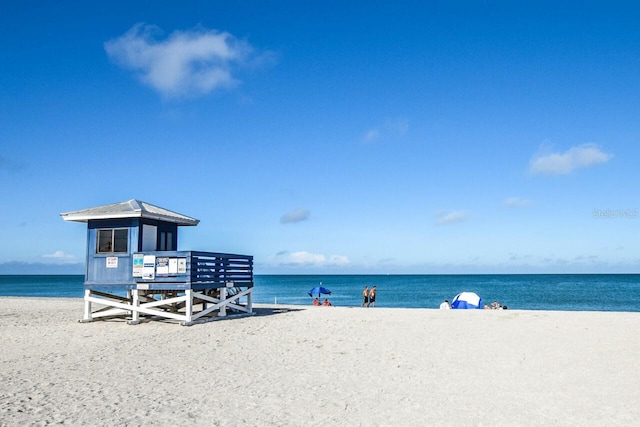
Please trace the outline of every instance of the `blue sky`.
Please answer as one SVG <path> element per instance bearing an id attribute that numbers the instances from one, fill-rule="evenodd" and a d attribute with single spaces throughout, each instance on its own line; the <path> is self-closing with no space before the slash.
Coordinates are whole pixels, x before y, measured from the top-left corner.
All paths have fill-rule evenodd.
<path id="1" fill-rule="evenodd" d="M 640 9 L 626 3 L 498 2 L 141 2 L 0 2 L 0 196 L 0 272 L 82 272 L 87 234 L 84 224 L 63 222 L 59 213 L 135 198 L 200 219 L 200 225 L 180 229 L 179 249 L 251 254 L 255 256 L 256 273 L 640 273 L 638 241 L 640 222 L 638 143 L 640 136 Z"/>

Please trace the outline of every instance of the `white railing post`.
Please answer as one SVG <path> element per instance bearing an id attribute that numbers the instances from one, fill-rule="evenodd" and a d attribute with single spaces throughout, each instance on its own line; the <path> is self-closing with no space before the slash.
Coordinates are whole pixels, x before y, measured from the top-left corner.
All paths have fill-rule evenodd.
<path id="1" fill-rule="evenodd" d="M 188 323 L 192 321 L 193 311 L 193 297 L 192 292 L 193 292 L 190 288 L 185 291 L 186 300 L 185 304 L 186 314 L 185 312 L 186 322 Z"/>
<path id="2" fill-rule="evenodd" d="M 220 306 L 219 313 L 218 317 L 225 317 L 226 315 L 226 305 L 227 293 L 227 289 L 226 287 L 223 287 L 219 288 L 219 292 L 220 302 L 223 304 Z"/>
<path id="3" fill-rule="evenodd" d="M 131 310 L 132 318 L 132 323 L 135 324 L 139 322 L 139 313 L 137 309 L 139 308 L 139 290 L 137 289 L 133 289 L 131 293 L 132 295 L 132 304 L 133 310 Z"/>
<path id="4" fill-rule="evenodd" d="M 87 322 L 92 320 L 91 305 L 91 301 L 87 300 L 90 296 L 91 292 L 88 288 L 84 292 L 84 312 L 83 321 L 87 321 Z"/>

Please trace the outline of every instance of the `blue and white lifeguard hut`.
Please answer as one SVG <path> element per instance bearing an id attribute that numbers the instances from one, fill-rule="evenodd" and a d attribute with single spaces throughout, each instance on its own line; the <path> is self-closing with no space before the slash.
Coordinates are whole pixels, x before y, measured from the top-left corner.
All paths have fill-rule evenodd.
<path id="1" fill-rule="evenodd" d="M 128 201 L 59 214 L 64 220 L 87 223 L 86 269 L 84 287 L 84 315 L 82 321 L 88 322 L 98 318 L 125 317 L 133 324 L 139 323 L 142 318 L 175 319 L 185 325 L 227 315 L 228 310 L 241 314 L 252 314 L 253 266 L 253 257 L 246 255 L 190 251 L 178 251 L 178 226 L 196 226 L 200 220 L 134 199 Z"/>

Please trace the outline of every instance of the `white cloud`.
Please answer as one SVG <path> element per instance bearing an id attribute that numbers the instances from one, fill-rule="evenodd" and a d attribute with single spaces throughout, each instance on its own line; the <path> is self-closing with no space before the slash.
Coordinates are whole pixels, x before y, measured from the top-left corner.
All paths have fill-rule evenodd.
<path id="1" fill-rule="evenodd" d="M 278 253 L 276 259 L 276 264 L 283 266 L 295 266 L 318 267 L 341 266 L 349 265 L 350 261 L 347 256 L 337 255 L 326 256 L 322 254 L 316 254 L 305 251 L 287 252 L 287 251 Z"/>
<path id="2" fill-rule="evenodd" d="M 48 258 L 57 261 L 65 263 L 73 262 L 77 261 L 74 255 L 67 254 L 63 251 L 59 250 L 51 254 L 47 254 L 43 255 L 44 258 Z"/>
<path id="3" fill-rule="evenodd" d="M 503 201 L 503 204 L 508 207 L 513 208 L 522 208 L 531 206 L 532 203 L 531 200 L 521 198 L 517 197 L 509 197 Z"/>
<path id="4" fill-rule="evenodd" d="M 437 216 L 436 223 L 440 225 L 453 224 L 462 222 L 466 220 L 469 216 L 466 211 L 458 211 L 446 212 L 438 212 L 436 216 Z"/>
<path id="5" fill-rule="evenodd" d="M 596 144 L 585 144 L 573 147 L 564 152 L 554 152 L 546 154 L 538 154 L 531 159 L 529 169 L 533 174 L 556 175 L 565 175 L 570 173 L 576 169 L 590 166 L 609 161 L 614 155 L 603 152 Z"/>
<path id="6" fill-rule="evenodd" d="M 376 129 L 370 129 L 365 133 L 364 140 L 366 142 L 372 142 L 381 138 L 381 134 L 380 130 Z"/>
<path id="7" fill-rule="evenodd" d="M 383 124 L 370 129 L 365 132 L 363 139 L 364 143 L 369 143 L 389 137 L 398 137 L 403 136 L 409 131 L 409 121 L 405 118 L 397 118 L 385 120 Z"/>
<path id="8" fill-rule="evenodd" d="M 219 88 L 230 87 L 237 83 L 231 72 L 232 65 L 244 62 L 253 51 L 248 43 L 237 39 L 229 33 L 210 30 L 200 27 L 186 31 L 175 31 L 163 40 L 159 40 L 155 37 L 161 33 L 156 26 L 137 24 L 120 37 L 108 41 L 103 45 L 109 57 L 121 67 L 135 71 L 143 83 L 148 85 L 167 97 L 202 95 Z"/>
<path id="9" fill-rule="evenodd" d="M 328 264 L 334 266 L 343 266 L 348 265 L 350 264 L 350 260 L 347 256 L 337 255 L 331 255 L 328 260 Z"/>
<path id="10" fill-rule="evenodd" d="M 302 209 L 303 210 L 297 210 L 286 214 L 281 217 L 280 222 L 283 224 L 301 222 L 307 220 L 310 216 L 310 211 Z"/>

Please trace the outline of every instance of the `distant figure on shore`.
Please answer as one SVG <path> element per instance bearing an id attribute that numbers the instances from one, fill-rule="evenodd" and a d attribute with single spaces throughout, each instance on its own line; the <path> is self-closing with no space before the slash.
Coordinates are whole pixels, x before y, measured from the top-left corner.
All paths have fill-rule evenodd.
<path id="1" fill-rule="evenodd" d="M 318 298 L 316 297 L 313 302 L 314 307 L 315 306 L 319 306 L 321 305 Z"/>
<path id="2" fill-rule="evenodd" d="M 484 305 L 484 309 L 486 310 L 490 310 L 491 308 L 489 305 L 485 304 Z"/>
<path id="3" fill-rule="evenodd" d="M 373 286 L 369 292 L 369 302 L 367 306 L 367 308 L 370 304 L 373 307 L 375 307 L 376 295 L 377 287 L 375 286 Z"/>
<path id="4" fill-rule="evenodd" d="M 499 302 L 498 301 L 494 301 L 491 305 L 491 308 L 494 309 L 500 309 L 502 308 Z"/>
<path id="5" fill-rule="evenodd" d="M 323 303 L 323 306 L 330 306 L 332 305 L 330 301 L 327 299 L 325 299 Z"/>
<path id="6" fill-rule="evenodd" d="M 365 286 L 365 287 L 362 294 L 363 296 L 363 301 L 361 307 L 368 307 L 369 303 L 369 290 L 368 286 Z"/>
<path id="7" fill-rule="evenodd" d="M 448 300 L 444 300 L 444 302 L 440 304 L 439 308 L 442 309 L 451 309 L 451 307 Z"/>

